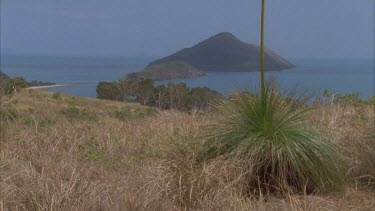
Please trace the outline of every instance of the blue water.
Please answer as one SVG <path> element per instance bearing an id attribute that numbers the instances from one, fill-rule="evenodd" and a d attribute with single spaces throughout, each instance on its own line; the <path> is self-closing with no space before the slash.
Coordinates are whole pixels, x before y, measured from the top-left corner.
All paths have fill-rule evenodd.
<path id="1" fill-rule="evenodd" d="M 22 76 L 29 80 L 38 80 L 54 82 L 57 84 L 70 84 L 69 86 L 44 89 L 49 91 L 65 93 L 78 96 L 82 96 L 96 98 L 96 86 L 99 81 L 111 81 L 116 80 L 128 73 L 135 71 L 140 70 L 146 66 L 150 59 L 98 58 L 83 59 L 77 58 L 42 58 L 32 59 L 28 58 L 18 59 L 16 58 L 4 60 L 2 57 L 1 69 L 6 73 L 12 76 Z M 297 66 L 295 68 L 278 72 L 267 72 L 267 76 L 271 76 L 277 79 L 278 84 L 287 89 L 293 89 L 297 87 L 302 90 L 318 95 L 325 89 L 327 89 L 342 94 L 356 92 L 360 92 L 363 97 L 374 96 L 374 60 L 355 59 L 327 60 L 299 59 L 289 59 Z M 200 86 L 206 86 L 216 90 L 224 94 L 228 94 L 234 90 L 247 90 L 256 87 L 259 82 L 259 72 L 248 72 L 230 73 L 210 72 L 204 77 L 188 79 L 178 79 L 173 82 L 183 82 L 187 84 L 191 87 Z M 159 84 L 168 82 L 158 82 Z"/>

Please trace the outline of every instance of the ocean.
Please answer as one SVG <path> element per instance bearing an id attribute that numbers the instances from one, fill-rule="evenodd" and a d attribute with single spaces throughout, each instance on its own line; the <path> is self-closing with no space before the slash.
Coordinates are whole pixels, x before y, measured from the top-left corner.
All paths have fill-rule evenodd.
<path id="1" fill-rule="evenodd" d="M 36 80 L 53 82 L 60 85 L 66 85 L 68 86 L 48 88 L 44 89 L 53 92 L 59 92 L 79 96 L 94 98 L 96 97 L 96 86 L 99 81 L 112 81 L 120 79 L 125 74 L 143 69 L 152 59 L 150 58 L 101 58 L 45 57 L 1 57 L 1 70 L 11 76 L 21 76 L 29 81 Z M 288 59 L 297 66 L 293 69 L 276 72 L 266 72 L 267 77 L 275 78 L 278 84 L 283 88 L 287 90 L 299 89 L 317 96 L 321 95 L 324 89 L 341 94 L 359 92 L 362 97 L 366 98 L 374 95 L 374 60 L 367 59 Z M 233 72 L 229 73 L 215 72 L 210 72 L 206 76 L 198 78 L 182 79 L 172 81 L 186 83 L 189 87 L 204 86 L 217 90 L 223 94 L 227 95 L 236 90 L 250 90 L 256 88 L 259 83 L 260 76 L 259 72 Z M 156 84 L 169 83 L 165 81 L 156 83 Z"/>

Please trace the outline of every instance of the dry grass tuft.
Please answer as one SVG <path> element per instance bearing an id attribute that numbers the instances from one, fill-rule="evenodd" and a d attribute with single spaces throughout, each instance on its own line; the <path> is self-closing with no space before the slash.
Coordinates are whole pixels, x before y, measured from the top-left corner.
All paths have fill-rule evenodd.
<path id="1" fill-rule="evenodd" d="M 332 107 L 324 106 L 319 106 L 310 120 L 311 124 L 313 125 L 324 134 L 338 146 L 344 155 L 346 162 L 350 168 L 348 173 L 355 182 L 359 185 L 363 185 L 366 187 L 374 188 L 375 180 L 375 124 L 374 105 L 364 105 L 346 106 L 336 105 Z"/>

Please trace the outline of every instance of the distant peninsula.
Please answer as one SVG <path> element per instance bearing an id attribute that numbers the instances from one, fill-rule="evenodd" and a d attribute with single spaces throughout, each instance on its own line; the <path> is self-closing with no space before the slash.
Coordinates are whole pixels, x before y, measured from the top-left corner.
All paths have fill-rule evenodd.
<path id="1" fill-rule="evenodd" d="M 164 80 L 169 80 L 179 78 L 186 78 L 197 77 L 205 75 L 205 72 L 248 72 L 259 71 L 260 67 L 260 47 L 256 45 L 247 43 L 240 40 L 232 34 L 227 32 L 223 32 L 215 35 L 203 41 L 192 47 L 183 49 L 169 56 L 153 61 L 142 71 L 133 73 L 127 75 L 126 78 L 139 79 Z M 288 69 L 295 67 L 293 64 L 269 49 L 265 49 L 265 67 L 266 71 L 278 71 Z"/>
<path id="2" fill-rule="evenodd" d="M 11 77 L 6 74 L 1 70 L 0 71 L 0 96 L 7 95 L 11 95 L 14 91 L 18 91 L 22 88 L 30 89 L 45 88 L 51 87 L 62 86 L 51 82 L 38 81 L 34 80 L 30 82 L 26 81 L 23 77 Z"/>

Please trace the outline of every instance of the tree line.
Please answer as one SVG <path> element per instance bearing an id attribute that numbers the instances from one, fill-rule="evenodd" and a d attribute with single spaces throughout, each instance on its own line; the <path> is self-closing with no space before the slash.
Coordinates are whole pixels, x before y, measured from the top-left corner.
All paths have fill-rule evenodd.
<path id="1" fill-rule="evenodd" d="M 184 83 L 173 83 L 171 82 L 166 85 L 154 85 L 153 81 L 148 79 L 144 80 L 140 80 L 128 79 L 128 80 L 109 82 L 100 82 L 97 86 L 97 98 L 102 99 L 129 102 L 136 102 L 144 105 L 156 107 L 163 109 L 167 109 L 190 110 L 194 109 L 201 110 L 206 110 L 212 101 L 223 98 L 223 96 L 218 92 L 205 87 L 200 87 L 190 88 Z"/>
<path id="2" fill-rule="evenodd" d="M 11 95 L 15 92 L 19 91 L 19 90 L 28 86 L 28 83 L 24 78 L 20 77 L 16 77 L 12 78 L 7 75 L 1 71 L 0 72 L 0 97 L 6 96 L 10 96 Z"/>
<path id="3" fill-rule="evenodd" d="M 0 97 L 5 96 L 11 96 L 13 93 L 18 91 L 23 88 L 29 87 L 38 86 L 55 85 L 55 83 L 50 82 L 38 81 L 34 80 L 30 82 L 26 81 L 23 77 L 10 77 L 6 74 L 0 70 Z"/>

